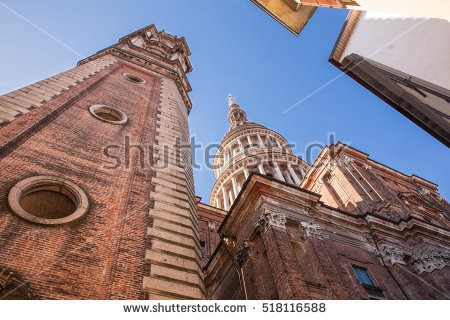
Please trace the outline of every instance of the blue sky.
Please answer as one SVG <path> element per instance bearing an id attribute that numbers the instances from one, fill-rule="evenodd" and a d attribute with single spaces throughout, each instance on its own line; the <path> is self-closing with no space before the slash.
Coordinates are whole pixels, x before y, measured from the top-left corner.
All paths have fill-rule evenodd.
<path id="1" fill-rule="evenodd" d="M 446 199 L 450 199 L 450 185 L 448 167 L 450 156 L 447 148 L 347 76 L 342 76 L 288 112 L 282 112 L 341 73 L 327 60 L 347 14 L 344 10 L 319 8 L 298 39 L 247 0 L 212 1 L 208 0 L 76 0 L 42 0 L 38 1 L 0 0 L 0 39 L 2 46 L 0 53 L 0 95 L 74 67 L 79 60 L 117 42 L 118 38 L 152 23 L 171 34 L 185 36 L 192 52 L 191 61 L 195 70 L 188 76 L 194 91 L 190 94 L 193 104 L 190 120 L 191 134 L 203 145 L 220 142 L 229 126 L 227 119 L 227 96 L 230 92 L 246 111 L 249 119 L 278 132 L 295 145 L 294 154 L 303 155 L 306 145 L 316 142 L 327 144 L 329 133 L 334 133 L 337 139 L 368 154 L 370 158 L 407 174 L 416 174 L 439 185 L 439 191 Z M 204 167 L 195 171 L 196 192 L 207 202 L 214 179 L 212 171 Z M 16 11 L 21 17 L 7 9 L 4 5 Z"/>

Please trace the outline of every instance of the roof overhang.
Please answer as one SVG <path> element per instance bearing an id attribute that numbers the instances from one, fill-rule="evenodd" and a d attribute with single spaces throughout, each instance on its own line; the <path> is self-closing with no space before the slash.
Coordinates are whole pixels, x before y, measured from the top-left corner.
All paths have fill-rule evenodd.
<path id="1" fill-rule="evenodd" d="M 291 1 L 296 5 L 290 5 L 284 0 L 251 0 L 252 2 L 274 19 L 295 35 L 298 36 L 303 29 L 306 25 L 314 13 L 317 7 L 298 4 L 294 1 Z"/>

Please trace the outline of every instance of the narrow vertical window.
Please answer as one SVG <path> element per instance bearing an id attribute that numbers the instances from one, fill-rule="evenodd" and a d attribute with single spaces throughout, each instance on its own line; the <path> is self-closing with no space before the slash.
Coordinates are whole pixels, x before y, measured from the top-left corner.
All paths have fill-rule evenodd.
<path id="1" fill-rule="evenodd" d="M 359 267 L 353 266 L 353 269 L 358 279 L 361 284 L 366 284 L 371 285 L 373 286 L 374 284 L 372 280 L 367 272 L 367 270 Z"/>
<path id="2" fill-rule="evenodd" d="M 356 266 L 352 266 L 353 269 L 359 281 L 365 290 L 369 298 L 372 299 L 378 300 L 385 299 L 385 296 L 383 290 L 375 285 L 373 281 L 367 271 L 367 269 L 360 267 Z"/>

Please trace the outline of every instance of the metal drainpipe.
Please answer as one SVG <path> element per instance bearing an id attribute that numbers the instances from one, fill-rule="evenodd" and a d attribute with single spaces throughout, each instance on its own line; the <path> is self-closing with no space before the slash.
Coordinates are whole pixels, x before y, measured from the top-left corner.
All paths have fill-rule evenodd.
<path id="1" fill-rule="evenodd" d="M 220 237 L 224 244 L 226 250 L 232 263 L 234 268 L 238 275 L 239 283 L 240 284 L 241 298 L 244 300 L 248 300 L 247 294 L 244 281 L 243 280 L 243 271 L 241 267 L 240 269 L 234 260 L 230 252 L 226 243 L 225 238 L 230 239 L 230 237 L 225 236 L 222 234 L 220 234 Z"/>
<path id="2" fill-rule="evenodd" d="M 378 253 L 381 259 L 383 265 L 387 270 L 390 275 L 397 285 L 407 300 L 411 300 L 407 294 L 399 282 L 386 263 L 379 247 L 374 236 L 373 231 L 368 221 L 365 216 L 361 214 L 359 209 L 360 208 L 356 207 L 359 213 L 367 225 L 372 238 L 375 245 Z"/>
<path id="3" fill-rule="evenodd" d="M 378 254 L 380 257 L 383 265 L 387 270 L 390 275 L 401 291 L 407 300 L 411 300 L 399 282 L 386 263 L 383 257 L 383 255 L 378 245 L 374 236 L 373 231 L 367 219 L 366 220 L 366 215 L 362 214 L 355 202 L 351 198 L 347 193 L 337 177 L 330 171 L 330 173 L 329 171 L 330 177 L 334 176 L 345 193 L 347 194 L 354 205 L 358 213 L 358 216 L 362 218 L 366 223 L 367 225 L 373 241 L 377 250 Z"/>

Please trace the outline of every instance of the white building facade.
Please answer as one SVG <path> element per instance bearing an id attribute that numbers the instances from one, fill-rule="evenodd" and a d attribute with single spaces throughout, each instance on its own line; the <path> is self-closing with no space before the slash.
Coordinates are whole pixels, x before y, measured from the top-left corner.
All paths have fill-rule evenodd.
<path id="1" fill-rule="evenodd" d="M 418 18 L 406 15 L 390 14 L 371 12 L 350 11 L 349 15 L 332 52 L 329 61 L 426 131 L 446 145 L 450 146 L 450 64 L 450 24 L 448 20 L 432 18 Z"/>

